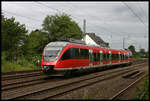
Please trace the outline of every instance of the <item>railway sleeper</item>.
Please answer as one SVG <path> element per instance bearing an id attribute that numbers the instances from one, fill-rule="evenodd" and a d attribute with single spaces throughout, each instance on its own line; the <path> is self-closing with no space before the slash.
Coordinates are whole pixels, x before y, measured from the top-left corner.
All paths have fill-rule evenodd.
<path id="1" fill-rule="evenodd" d="M 131 72 L 122 76 L 124 78 L 129 78 L 138 73 L 140 72 L 138 71 L 135 71 Z"/>

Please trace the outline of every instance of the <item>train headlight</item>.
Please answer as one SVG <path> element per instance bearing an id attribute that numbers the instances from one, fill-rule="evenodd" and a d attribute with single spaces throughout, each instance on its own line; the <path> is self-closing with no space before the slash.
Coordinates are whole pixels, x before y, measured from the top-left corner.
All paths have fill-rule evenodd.
<path id="1" fill-rule="evenodd" d="M 43 68 L 47 68 L 47 66 L 45 65 L 43 65 Z"/>

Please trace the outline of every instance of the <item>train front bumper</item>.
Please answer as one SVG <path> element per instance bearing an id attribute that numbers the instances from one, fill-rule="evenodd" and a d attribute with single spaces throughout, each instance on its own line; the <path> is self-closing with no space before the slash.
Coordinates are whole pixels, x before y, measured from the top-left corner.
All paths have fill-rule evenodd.
<path id="1" fill-rule="evenodd" d="M 51 74 L 55 73 L 54 69 L 54 65 L 43 65 L 42 72 L 43 70 L 44 74 Z"/>
<path id="2" fill-rule="evenodd" d="M 55 74 L 60 74 L 65 73 L 65 70 L 56 70 L 54 69 L 54 65 L 43 65 L 43 66 L 42 70 L 44 74 L 48 75 Z"/>

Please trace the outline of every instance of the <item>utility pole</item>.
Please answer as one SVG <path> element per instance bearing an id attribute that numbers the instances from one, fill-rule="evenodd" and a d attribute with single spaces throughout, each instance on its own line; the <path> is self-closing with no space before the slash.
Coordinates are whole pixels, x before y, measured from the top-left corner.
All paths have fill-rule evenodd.
<path id="1" fill-rule="evenodd" d="M 123 49 L 125 49 L 125 38 L 123 36 Z"/>
<path id="2" fill-rule="evenodd" d="M 84 18 L 83 23 L 83 34 L 87 33 L 86 32 L 86 20 Z"/>

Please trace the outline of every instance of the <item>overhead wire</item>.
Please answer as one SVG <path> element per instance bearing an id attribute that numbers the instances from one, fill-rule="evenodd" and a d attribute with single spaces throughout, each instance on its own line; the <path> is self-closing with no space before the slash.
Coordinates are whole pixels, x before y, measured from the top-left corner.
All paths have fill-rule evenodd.
<path id="1" fill-rule="evenodd" d="M 48 6 L 44 4 L 39 2 L 34 2 L 37 3 L 49 9 L 53 9 L 60 13 L 61 13 L 59 10 Z"/>
<path id="2" fill-rule="evenodd" d="M 60 13 L 61 11 L 57 9 L 50 7 L 42 3 L 39 2 L 37 2 L 38 4 L 42 5 L 48 8 L 55 10 Z M 137 16 L 141 23 L 143 23 L 146 26 L 142 20 L 138 15 L 136 15 L 136 13 L 130 7 L 127 6 L 130 9 L 131 12 L 134 12 L 133 14 L 137 17 Z M 14 13 L 15 13 L 9 12 L 10 13 L 14 15 L 21 16 L 21 17 L 24 17 L 28 19 L 36 20 L 36 21 L 40 21 L 40 20 L 37 20 L 26 16 L 19 15 Z M 117 33 L 113 31 L 111 31 L 107 28 L 101 26 L 99 26 L 101 28 L 107 31 L 107 32 L 110 32 L 110 33 Z M 72 17 L 77 19 L 78 18 L 73 16 Z M 6 12 L 8 13 L 8 11 L 5 11 Z M 4 10 L 3 10 L 4 11 Z M 105 24 L 106 24 L 106 23 Z M 108 24 L 107 24 L 108 25 Z M 118 32 L 117 32 L 118 33 Z"/>
<path id="3" fill-rule="evenodd" d="M 143 21 L 134 11 L 127 3 L 123 2 L 122 2 L 131 12 L 135 17 L 137 17 L 140 22 L 145 26 L 146 30 L 147 30 L 148 27 L 147 27 Z"/>
<path id="4" fill-rule="evenodd" d="M 3 10 L 2 9 L 3 12 L 11 14 L 22 17 L 29 19 L 34 20 L 39 22 L 40 20 L 32 18 L 27 16 L 23 16 L 15 13 Z"/>
<path id="5" fill-rule="evenodd" d="M 137 6 L 142 10 L 140 11 L 145 12 L 146 16 L 145 17 L 147 20 L 147 14 L 141 6 L 140 3 L 136 3 L 140 6 Z"/>
<path id="6" fill-rule="evenodd" d="M 61 14 L 61 12 L 64 13 L 66 12 L 61 11 L 58 9 L 51 7 L 48 6 L 43 3 L 38 2 L 34 2 L 37 3 L 49 9 L 55 10 L 59 13 Z M 74 16 L 70 15 L 72 17 L 79 20 L 80 19 Z M 78 21 L 77 21 L 77 22 L 81 23 Z"/>
<path id="7" fill-rule="evenodd" d="M 50 7 L 42 3 L 39 2 L 35 2 L 48 8 L 54 9 L 57 10 L 58 12 L 61 12 L 57 9 Z M 112 31 L 108 30 L 108 28 L 105 28 L 105 27 L 101 27 L 102 29 L 107 30 L 108 32 L 110 32 L 110 33 L 116 33 L 116 32 L 114 32 L 114 31 L 112 32 Z M 17 15 L 22 17 L 25 17 L 29 19 L 35 20 L 36 19 L 30 18 L 31 17 L 21 16 L 21 15 Z M 9 13 L 11 13 L 10 11 Z M 74 17 L 77 18 L 77 17 Z M 123 33 L 125 33 L 123 32 Z M 5 11 L 6 12 L 6 11 Z M 13 13 L 14 14 L 14 13 Z M 15 14 L 16 15 L 16 14 Z M 38 21 L 39 21 L 39 20 Z M 105 23 L 106 24 L 106 23 Z M 107 25 L 108 25 L 108 24 Z M 118 33 L 118 32 L 117 32 Z"/>

